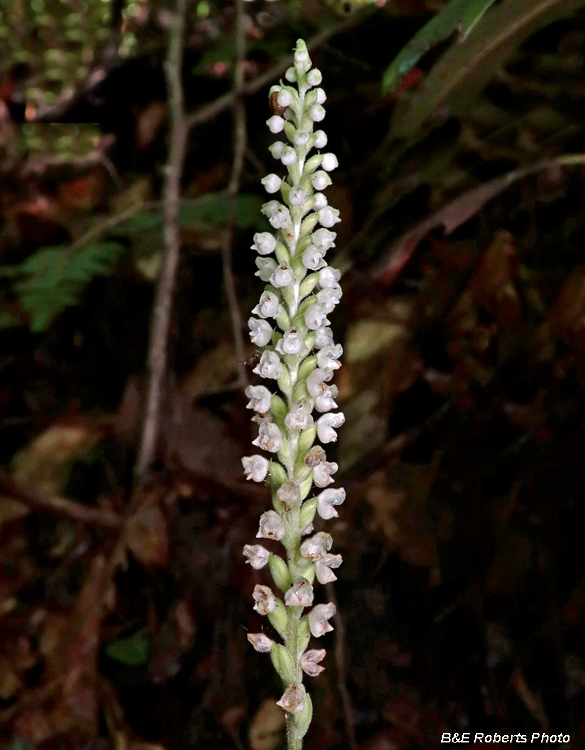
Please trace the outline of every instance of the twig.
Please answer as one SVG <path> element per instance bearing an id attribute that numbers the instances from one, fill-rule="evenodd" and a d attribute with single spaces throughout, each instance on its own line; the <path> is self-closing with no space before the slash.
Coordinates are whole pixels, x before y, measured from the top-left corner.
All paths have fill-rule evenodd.
<path id="1" fill-rule="evenodd" d="M 188 133 L 184 109 L 184 100 L 181 75 L 185 28 L 186 0 L 178 0 L 170 34 L 168 55 L 165 64 L 165 71 L 169 95 L 169 157 L 166 171 L 163 197 L 165 253 L 156 291 L 148 355 L 149 379 L 144 422 L 136 472 L 138 478 L 143 478 L 153 463 L 159 431 L 160 411 L 167 360 L 168 337 L 175 284 L 180 252 L 180 238 L 178 217 L 181 183 Z"/>
<path id="2" fill-rule="evenodd" d="M 240 385 L 244 387 L 248 382 L 246 368 L 244 364 L 245 356 L 242 315 L 239 306 L 231 259 L 235 232 L 237 201 L 247 144 L 246 119 L 245 105 L 242 94 L 244 81 L 245 36 L 245 23 L 244 0 L 235 0 L 234 50 L 233 89 L 234 96 L 233 119 L 233 161 L 231 175 L 227 190 L 228 214 L 227 226 L 223 234 L 222 249 L 222 257 L 223 277 L 230 313 L 234 338 Z"/>
<path id="3" fill-rule="evenodd" d="M 355 734 L 354 712 L 346 681 L 345 629 L 343 620 L 340 613 L 333 585 L 330 581 L 326 586 L 327 594 L 330 600 L 336 606 L 336 612 L 333 618 L 336 630 L 334 651 L 336 663 L 338 687 L 341 698 L 345 729 L 347 741 L 350 750 L 357 750 L 358 747 Z"/>
<path id="4" fill-rule="evenodd" d="M 188 116 L 186 122 L 189 129 L 211 120 L 223 111 L 230 108 L 238 97 L 234 87 L 232 90 L 213 101 L 200 107 Z M 256 93 L 283 75 L 293 62 L 293 56 L 289 55 L 273 66 L 247 83 L 242 84 L 241 95 L 246 96 Z M 331 38 L 337 34 L 348 30 L 361 21 L 363 14 L 357 14 L 320 32 L 310 39 L 306 46 L 311 51 L 321 46 Z"/>
<path id="5" fill-rule="evenodd" d="M 74 251 L 93 241 L 98 239 L 112 229 L 130 219 L 137 213 L 142 210 L 151 210 L 160 206 L 160 202 L 154 201 L 149 202 L 144 202 L 131 207 L 100 222 L 95 225 L 70 245 L 70 251 Z"/>
<path id="6" fill-rule="evenodd" d="M 0 467 L 0 489 L 3 495 L 11 497 L 36 510 L 44 510 L 49 511 L 60 517 L 73 521 L 96 525 L 106 528 L 115 529 L 120 528 L 122 520 L 117 514 L 110 510 L 88 507 L 69 499 L 48 496 L 32 488 L 23 486 L 12 478 L 8 472 Z"/>

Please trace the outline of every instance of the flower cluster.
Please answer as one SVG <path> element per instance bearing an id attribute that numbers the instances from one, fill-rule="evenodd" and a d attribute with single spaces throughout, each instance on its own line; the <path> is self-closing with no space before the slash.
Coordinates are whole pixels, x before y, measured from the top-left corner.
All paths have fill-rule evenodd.
<path id="1" fill-rule="evenodd" d="M 312 717 L 311 700 L 303 685 L 303 673 L 316 677 L 323 669 L 324 650 L 307 650 L 310 636 L 319 637 L 333 629 L 329 622 L 335 613 L 334 603 L 313 605 L 315 577 L 322 584 L 335 580 L 342 556 L 331 553 L 332 537 L 326 532 L 312 533 L 315 514 L 326 520 L 338 516 L 336 508 L 345 500 L 345 490 L 330 488 L 338 464 L 328 461 L 324 449 L 313 442 L 334 443 L 345 416 L 336 409 L 337 386 L 329 384 L 340 365 L 341 345 L 335 345 L 328 316 L 341 299 L 340 272 L 326 264 L 325 255 L 335 245 L 336 233 L 331 229 L 340 221 L 338 210 L 329 206 L 324 191 L 331 183 L 329 173 L 339 165 L 334 154 L 320 152 L 327 146 L 327 135 L 313 126 L 324 119 L 326 94 L 320 86 L 322 74 L 312 66 L 305 43 L 299 39 L 294 54 L 294 64 L 284 75 L 290 85 L 273 86 L 270 93 L 274 114 L 266 123 L 273 134 L 283 133 L 289 143 L 278 140 L 269 148 L 273 157 L 287 167 L 286 179 L 271 173 L 261 181 L 269 194 L 280 192 L 283 200 L 269 200 L 262 209 L 275 231 L 256 233 L 252 247 L 256 254 L 257 276 L 267 284 L 249 322 L 251 341 L 263 350 L 254 372 L 266 380 L 276 382 L 281 395 L 262 385 L 251 385 L 245 390 L 259 427 L 254 444 L 269 456 L 257 454 L 242 458 L 246 479 L 270 483 L 274 508 L 261 516 L 257 538 L 281 541 L 286 551 L 286 561 L 259 544 L 245 546 L 246 561 L 256 570 L 268 565 L 275 584 L 284 593 L 281 600 L 268 586 L 256 585 L 253 595 L 255 611 L 268 617 L 285 644 L 278 644 L 262 633 L 247 635 L 255 650 L 269 653 L 286 689 L 278 704 L 287 712 L 289 747 L 299 747 Z M 313 484 L 321 491 L 313 497 Z M 305 607 L 312 607 L 307 616 L 302 614 Z"/>

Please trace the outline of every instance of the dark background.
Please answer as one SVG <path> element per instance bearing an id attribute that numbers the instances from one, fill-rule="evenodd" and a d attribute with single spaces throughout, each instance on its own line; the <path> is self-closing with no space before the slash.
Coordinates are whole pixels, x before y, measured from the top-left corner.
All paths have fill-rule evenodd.
<path id="1" fill-rule="evenodd" d="M 560 156 L 582 152 L 585 114 L 585 14 L 541 14 L 529 29 L 503 41 L 501 61 L 480 53 L 473 66 L 455 35 L 432 47 L 391 94 L 381 95 L 381 77 L 397 51 L 445 4 L 421 0 L 396 0 L 380 8 L 299 2 L 247 3 L 246 80 L 250 81 L 289 54 L 299 36 L 308 39 L 333 23 L 340 30 L 312 53 L 328 96 L 324 126 L 340 164 L 327 197 L 343 216 L 331 262 L 343 269 L 344 297 L 332 320 L 336 338 L 345 345 L 344 366 L 336 376 L 346 423 L 329 455 L 348 494 L 339 518 L 327 528 L 345 561 L 334 589 L 344 626 L 324 638 L 326 672 L 310 682 L 316 711 L 306 750 L 433 748 L 444 732 L 569 733 L 572 747 L 585 747 L 585 503 L 585 258 L 584 167 L 561 165 Z M 161 198 L 167 154 L 165 43 L 171 6 L 148 1 L 117 9 L 93 0 L 31 4 L 9 1 L 0 18 L 4 55 L 0 63 L 0 465 L 0 732 L 10 749 L 269 749 L 283 746 L 279 682 L 267 658 L 251 650 L 245 632 L 270 627 L 251 608 L 251 591 L 267 577 L 243 564 L 242 546 L 253 541 L 259 516 L 269 505 L 269 489 L 244 483 L 240 461 L 254 436 L 241 389 L 233 387 L 239 370 L 222 279 L 220 247 L 226 216 L 225 190 L 231 166 L 231 114 L 229 108 L 192 130 L 185 164 L 181 216 L 182 251 L 169 342 L 168 379 L 157 462 L 140 489 L 138 509 L 124 533 L 49 502 L 62 497 L 83 508 L 122 515 L 136 490 L 133 475 L 146 386 L 145 367 L 154 282 L 163 252 Z M 263 228 L 261 177 L 273 169 L 267 88 L 245 99 L 249 142 L 238 203 L 233 263 L 242 313 L 246 319 L 261 291 L 249 246 L 253 232 Z M 190 3 L 183 80 L 188 112 L 229 91 L 234 10 L 228 2 Z M 85 232 L 132 208 L 135 213 L 84 244 Z M 480 33 L 485 49 L 495 36 Z"/>

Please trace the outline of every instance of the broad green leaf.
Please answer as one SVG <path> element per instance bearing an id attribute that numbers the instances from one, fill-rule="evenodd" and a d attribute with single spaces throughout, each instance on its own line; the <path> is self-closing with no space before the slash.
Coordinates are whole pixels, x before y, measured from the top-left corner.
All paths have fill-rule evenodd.
<path id="1" fill-rule="evenodd" d="M 524 41 L 537 31 L 555 21 L 572 16 L 579 8 L 585 5 L 584 0 L 507 0 L 490 11 L 472 31 L 467 39 L 450 47 L 435 65 L 425 79 L 423 89 L 419 95 L 402 100 L 397 107 L 392 118 L 390 135 L 396 139 L 407 138 L 411 140 L 426 123 L 436 117 L 439 111 L 453 115 L 464 113 L 478 97 L 485 87 Z"/>
<path id="2" fill-rule="evenodd" d="M 151 653 L 151 640 L 148 634 L 138 632 L 126 638 L 117 639 L 108 643 L 105 647 L 105 654 L 112 659 L 128 666 L 142 666 L 148 663 Z"/>
<path id="3" fill-rule="evenodd" d="M 408 42 L 385 72 L 382 81 L 382 91 L 384 95 L 391 92 L 406 73 L 410 71 L 427 51 L 440 42 L 448 38 L 458 28 L 464 39 L 496 0 L 452 0 L 434 17 Z"/>

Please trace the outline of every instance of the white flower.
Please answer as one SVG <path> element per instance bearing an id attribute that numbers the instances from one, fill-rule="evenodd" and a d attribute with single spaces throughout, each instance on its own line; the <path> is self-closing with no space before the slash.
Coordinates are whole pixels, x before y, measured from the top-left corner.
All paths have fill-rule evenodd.
<path id="1" fill-rule="evenodd" d="M 300 491 L 298 483 L 294 481 L 288 481 L 281 486 L 277 492 L 277 498 L 287 505 L 292 505 L 298 501 L 300 496 Z"/>
<path id="2" fill-rule="evenodd" d="M 312 242 L 316 247 L 324 249 L 325 251 L 335 246 L 336 233 L 324 228 L 320 228 L 313 233 L 312 238 Z"/>
<path id="3" fill-rule="evenodd" d="M 296 71 L 294 67 L 290 67 L 286 70 L 285 75 L 285 77 L 289 82 L 293 83 L 297 81 L 297 75 Z"/>
<path id="4" fill-rule="evenodd" d="M 328 174 L 322 170 L 317 170 L 311 177 L 311 181 L 313 186 L 316 191 L 321 191 L 331 185 L 332 181 Z"/>
<path id="5" fill-rule="evenodd" d="M 292 587 L 285 593 L 285 603 L 287 606 L 300 607 L 304 607 L 311 606 L 314 598 L 312 584 L 307 580 L 303 578 L 298 582 L 294 583 Z"/>
<path id="6" fill-rule="evenodd" d="M 270 147 L 269 145 L 269 150 L 272 156 L 276 159 L 280 159 L 282 155 L 283 151 L 286 146 L 285 142 L 279 141 L 275 141 Z"/>
<path id="7" fill-rule="evenodd" d="M 281 185 L 281 178 L 274 174 L 270 174 L 265 176 L 261 181 L 267 193 L 271 194 L 276 192 L 280 189 Z"/>
<path id="8" fill-rule="evenodd" d="M 257 482 L 260 482 L 264 480 L 267 474 L 268 468 L 268 460 L 262 456 L 258 455 L 252 455 L 254 456 L 244 457 L 241 460 L 247 480 L 253 480 Z"/>
<path id="9" fill-rule="evenodd" d="M 279 106 L 285 108 L 291 105 L 293 101 L 293 99 L 290 89 L 285 88 L 280 91 L 277 97 L 277 101 Z"/>
<path id="10" fill-rule="evenodd" d="M 308 615 L 310 628 L 311 632 L 314 637 L 320 637 L 326 633 L 332 631 L 333 627 L 327 622 L 336 613 L 336 606 L 332 603 L 327 604 L 320 604 L 315 606 Z"/>
<path id="11" fill-rule="evenodd" d="M 302 556 L 312 561 L 316 561 L 324 557 L 331 548 L 333 540 L 330 534 L 324 532 L 320 532 L 303 542 L 300 548 Z"/>
<path id="12" fill-rule="evenodd" d="M 324 370 L 334 370 L 339 369 L 341 365 L 338 360 L 342 355 L 343 349 L 341 344 L 323 347 L 317 354 L 318 367 Z"/>
<path id="13" fill-rule="evenodd" d="M 332 153 L 327 153 L 323 155 L 321 164 L 322 168 L 327 172 L 331 171 L 338 167 L 338 161 L 336 156 Z"/>
<path id="14" fill-rule="evenodd" d="M 308 196 L 305 190 L 301 188 L 291 188 L 289 195 L 289 203 L 292 205 L 303 205 L 306 201 Z"/>
<path id="15" fill-rule="evenodd" d="M 281 228 L 285 228 L 291 225 L 291 218 L 290 214 L 289 209 L 281 205 L 277 210 L 269 219 L 272 226 L 277 229 Z"/>
<path id="16" fill-rule="evenodd" d="M 283 151 L 281 158 L 282 165 L 289 166 L 297 161 L 297 154 L 293 147 L 287 146 Z"/>
<path id="17" fill-rule="evenodd" d="M 247 638 L 257 652 L 270 652 L 274 643 L 270 638 L 263 633 L 248 633 Z"/>
<path id="18" fill-rule="evenodd" d="M 249 559 L 245 562 L 251 565 L 251 567 L 258 570 L 263 568 L 269 562 L 270 554 L 262 545 L 244 545 L 244 555 Z"/>
<path id="19" fill-rule="evenodd" d="M 309 393 L 313 398 L 317 398 L 325 393 L 326 386 L 324 386 L 324 382 L 330 381 L 333 376 L 333 371 L 330 369 L 326 370 L 318 367 L 311 372 L 307 379 L 307 388 Z"/>
<path id="20" fill-rule="evenodd" d="M 279 541 L 285 536 L 285 529 L 282 520 L 276 511 L 272 510 L 271 511 L 267 511 L 261 515 L 259 525 L 259 530 L 256 536 L 258 538 L 265 538 Z"/>
<path id="21" fill-rule="evenodd" d="M 259 435 L 252 443 L 256 445 L 264 450 L 275 453 L 280 449 L 282 441 L 282 437 L 280 429 L 275 423 L 266 421 L 259 425 Z"/>
<path id="22" fill-rule="evenodd" d="M 323 490 L 318 497 L 318 501 L 317 512 L 324 520 L 328 520 L 334 517 L 338 517 L 338 513 L 333 506 L 340 505 L 344 502 L 346 495 L 344 488 L 330 489 Z"/>
<path id="23" fill-rule="evenodd" d="M 337 568 L 341 565 L 342 561 L 341 555 L 326 554 L 316 562 L 315 571 L 317 579 L 322 585 L 332 581 L 337 580 L 337 576 L 333 573 L 332 568 Z"/>
<path id="24" fill-rule="evenodd" d="M 319 130 L 314 133 L 314 148 L 318 149 L 322 149 L 327 145 L 328 139 L 326 134 L 323 130 Z"/>
<path id="25" fill-rule="evenodd" d="M 276 134 L 282 131 L 284 127 L 284 119 L 277 115 L 273 115 L 266 123 L 273 134 Z"/>
<path id="26" fill-rule="evenodd" d="M 323 260 L 323 256 L 326 251 L 318 248 L 313 245 L 309 245 L 302 255 L 302 259 L 303 263 L 307 269 L 314 270 L 324 267 L 327 263 Z"/>
<path id="27" fill-rule="evenodd" d="M 313 418 L 311 415 L 311 405 L 308 399 L 303 399 L 303 400 L 294 404 L 291 408 L 285 419 L 285 425 L 290 429 L 301 430 L 313 425 Z"/>
<path id="28" fill-rule="evenodd" d="M 259 270 L 254 274 L 260 277 L 260 279 L 266 282 L 269 281 L 270 277 L 277 265 L 275 260 L 271 258 L 266 258 L 261 256 L 256 258 L 256 265 Z"/>
<path id="29" fill-rule="evenodd" d="M 313 474 L 313 478 L 315 485 L 321 488 L 326 487 L 334 481 L 331 475 L 337 472 L 339 466 L 334 462 L 330 462 L 324 461 L 314 468 Z"/>
<path id="30" fill-rule="evenodd" d="M 276 704 L 288 712 L 294 715 L 298 715 L 303 712 L 305 705 L 306 690 L 302 684 L 291 683 L 286 689 L 280 700 Z"/>
<path id="31" fill-rule="evenodd" d="M 269 323 L 265 320 L 260 320 L 253 318 L 249 318 L 248 325 L 250 329 L 250 340 L 257 346 L 266 346 L 271 339 L 273 330 Z"/>
<path id="32" fill-rule="evenodd" d="M 333 344 L 333 333 L 331 328 L 326 326 L 319 328 L 316 332 L 317 335 L 314 342 L 314 348 L 320 349 Z"/>
<path id="33" fill-rule="evenodd" d="M 248 385 L 245 391 L 246 395 L 250 400 L 246 408 L 251 409 L 262 414 L 266 413 L 270 410 L 272 393 L 264 386 L 260 385 L 256 386 L 252 385 Z"/>
<path id="34" fill-rule="evenodd" d="M 280 304 L 278 295 L 274 292 L 268 291 L 264 291 L 261 296 L 258 305 L 251 311 L 255 314 L 258 315 L 262 318 L 278 318 L 282 311 L 282 308 Z"/>
<path id="35" fill-rule="evenodd" d="M 318 211 L 328 205 L 328 202 L 326 197 L 323 193 L 319 192 L 314 195 L 314 199 L 313 210 Z"/>
<path id="36" fill-rule="evenodd" d="M 315 400 L 315 408 L 321 413 L 328 412 L 338 407 L 337 403 L 333 400 L 338 396 L 338 387 L 334 385 L 332 386 L 324 386 L 324 391 L 322 395 L 318 396 Z"/>
<path id="37" fill-rule="evenodd" d="M 309 61 L 309 55 L 305 49 L 296 49 L 294 55 L 294 60 L 295 64 L 300 66 Z"/>
<path id="38" fill-rule="evenodd" d="M 253 594 L 253 598 L 255 602 L 254 608 L 260 615 L 266 615 L 273 612 L 277 606 L 277 600 L 270 588 L 262 585 L 256 585 Z"/>
<path id="39" fill-rule="evenodd" d="M 313 330 L 330 323 L 326 317 L 327 312 L 321 305 L 313 303 L 309 306 L 305 314 L 305 322 L 308 328 Z"/>
<path id="40" fill-rule="evenodd" d="M 321 672 L 325 669 L 317 663 L 322 661 L 326 655 L 326 650 L 321 649 L 319 650 L 309 650 L 304 653 L 300 660 L 300 664 L 303 671 L 310 676 L 315 677 Z"/>
<path id="41" fill-rule="evenodd" d="M 275 267 L 274 271 L 271 276 L 270 281 L 272 285 L 278 288 L 283 287 L 291 287 L 295 282 L 295 278 L 293 270 L 288 263 L 284 262 Z"/>
<path id="42" fill-rule="evenodd" d="M 311 119 L 315 122 L 319 122 L 323 120 L 326 113 L 324 108 L 319 104 L 315 104 L 310 107 L 309 111 L 309 115 Z"/>
<path id="43" fill-rule="evenodd" d="M 305 536 L 312 533 L 314 529 L 314 527 L 313 523 L 312 523 L 300 530 L 300 537 Z"/>
<path id="44" fill-rule="evenodd" d="M 325 102 L 327 97 L 325 91 L 321 88 L 317 88 L 315 92 L 316 94 L 316 103 L 320 105 L 321 105 Z"/>
<path id="45" fill-rule="evenodd" d="M 339 412 L 337 413 L 328 413 L 319 418 L 317 422 L 317 431 L 319 439 L 322 443 L 327 443 L 337 441 L 337 434 L 334 429 L 341 427 L 345 420 L 343 413 Z"/>
<path id="46" fill-rule="evenodd" d="M 341 276 L 341 271 L 337 269 L 328 266 L 320 270 L 319 277 L 319 283 L 322 288 L 332 288 L 338 286 L 338 283 Z"/>
<path id="47" fill-rule="evenodd" d="M 308 144 L 310 137 L 308 134 L 297 131 L 294 135 L 293 138 L 295 145 L 304 146 Z"/>
<path id="48" fill-rule="evenodd" d="M 281 354 L 292 354 L 297 355 L 306 351 L 306 345 L 303 336 L 299 333 L 297 329 L 293 328 L 285 332 L 282 339 L 276 344 L 276 350 Z"/>
<path id="49" fill-rule="evenodd" d="M 282 205 L 279 201 L 275 200 L 271 200 L 264 204 L 261 209 L 261 213 L 262 213 L 270 219 L 277 211 Z M 267 232 L 262 234 L 268 234 Z"/>
<path id="50" fill-rule="evenodd" d="M 317 301 L 324 309 L 327 314 L 333 311 L 334 307 L 338 304 L 342 295 L 341 288 L 338 284 L 336 287 L 321 289 L 317 295 Z"/>
<path id="51" fill-rule="evenodd" d="M 307 81 L 310 86 L 318 86 L 322 81 L 322 75 L 319 69 L 315 68 L 309 72 L 307 76 Z"/>
<path id="52" fill-rule="evenodd" d="M 339 210 L 331 207 L 327 206 L 319 210 L 319 221 L 322 226 L 329 228 L 333 227 L 337 223 L 341 221 L 339 217 Z"/>
<path id="53" fill-rule="evenodd" d="M 254 243 L 251 247 L 251 249 L 255 250 L 261 255 L 267 255 L 275 251 L 276 244 L 276 240 L 274 236 L 267 232 L 263 232 L 254 234 Z M 271 202 L 265 206 L 269 206 L 272 202 Z M 275 200 L 274 203 L 278 203 Z"/>
<path id="54" fill-rule="evenodd" d="M 271 95 L 276 92 L 277 93 L 281 91 L 282 90 L 282 86 L 275 84 L 269 89 L 269 96 L 273 96 Z"/>
<path id="55" fill-rule="evenodd" d="M 280 378 L 284 370 L 283 366 L 277 353 L 269 351 L 265 351 L 262 355 L 259 363 L 253 370 L 253 372 L 265 378 L 277 379 Z"/>

